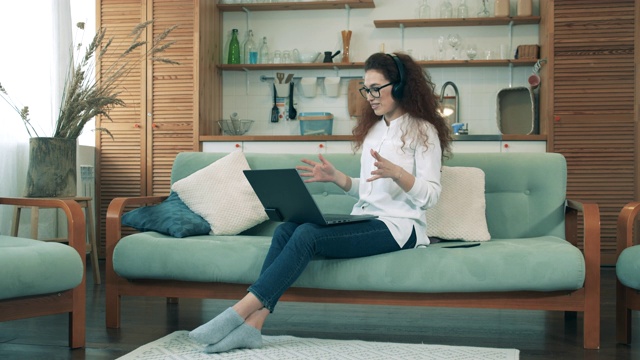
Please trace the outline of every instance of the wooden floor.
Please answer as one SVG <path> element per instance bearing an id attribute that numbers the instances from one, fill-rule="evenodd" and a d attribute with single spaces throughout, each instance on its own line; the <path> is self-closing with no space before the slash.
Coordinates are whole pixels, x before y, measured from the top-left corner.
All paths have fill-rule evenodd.
<path id="1" fill-rule="evenodd" d="M 581 316 L 575 321 L 565 322 L 561 312 L 458 309 L 284 303 L 280 303 L 265 325 L 263 334 L 343 339 L 507 348 L 518 348 L 522 359 L 640 359 L 640 313 L 634 312 L 635 337 L 631 346 L 615 344 L 615 269 L 602 268 L 602 333 L 600 350 L 582 350 Z M 67 315 L 58 315 L 0 323 L 0 359 L 114 359 L 127 353 L 142 345 L 177 330 L 190 330 L 232 305 L 230 301 L 181 299 L 179 304 L 167 305 L 163 298 L 124 298 L 122 312 L 122 327 L 118 329 L 106 329 L 104 317 L 104 285 L 93 285 L 91 273 L 87 273 L 87 348 L 70 351 L 67 347 Z"/>

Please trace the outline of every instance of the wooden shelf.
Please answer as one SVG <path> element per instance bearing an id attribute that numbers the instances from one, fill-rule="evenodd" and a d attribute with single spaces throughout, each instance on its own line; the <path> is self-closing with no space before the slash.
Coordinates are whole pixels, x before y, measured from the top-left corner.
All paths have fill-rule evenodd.
<path id="1" fill-rule="evenodd" d="M 305 70 L 314 69 L 319 70 L 360 69 L 364 68 L 364 62 L 353 62 L 349 63 L 301 63 L 279 64 L 224 64 L 216 66 L 221 70 L 230 71 L 274 70 Z M 477 67 L 500 66 L 506 66 L 510 64 L 514 66 L 531 66 L 535 64 L 538 59 L 517 59 L 511 60 L 501 59 L 481 60 L 445 60 L 417 61 L 421 66 L 428 67 Z"/>
<path id="2" fill-rule="evenodd" d="M 304 10 L 338 9 L 352 8 L 350 9 L 375 8 L 374 0 L 338 0 L 336 1 L 316 1 L 294 2 L 262 3 L 228 4 L 218 4 L 217 7 L 222 12 L 262 11 Z"/>
<path id="3" fill-rule="evenodd" d="M 352 135 L 331 135 L 313 136 L 291 135 L 244 135 L 240 136 L 220 135 L 203 135 L 199 137 L 200 142 L 215 141 L 230 141 L 228 142 L 241 141 L 351 141 L 355 139 Z"/>
<path id="4" fill-rule="evenodd" d="M 246 135 L 240 136 L 218 135 L 202 135 L 198 138 L 200 142 L 234 142 L 257 141 L 354 141 L 353 135 L 334 135 L 312 136 L 290 135 Z M 505 135 L 495 134 L 495 141 L 547 141 L 547 135 Z M 454 138 L 457 141 L 470 141 L 487 135 L 466 135 Z"/>
<path id="5" fill-rule="evenodd" d="M 514 25 L 533 24 L 539 24 L 540 20 L 540 16 L 535 16 L 517 17 L 499 17 L 477 18 L 461 18 L 439 19 L 410 19 L 388 20 L 374 20 L 374 24 L 376 28 L 427 27 L 465 26 L 487 26 L 508 25 L 513 22 Z"/>

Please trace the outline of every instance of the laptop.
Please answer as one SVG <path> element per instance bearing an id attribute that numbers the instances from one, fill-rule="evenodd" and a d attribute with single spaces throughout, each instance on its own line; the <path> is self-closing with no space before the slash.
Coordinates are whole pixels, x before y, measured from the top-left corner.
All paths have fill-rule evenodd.
<path id="1" fill-rule="evenodd" d="M 323 214 L 320 210 L 301 177 L 295 168 L 285 169 L 244 170 L 245 175 L 265 209 L 265 211 L 270 219 L 276 221 L 285 221 L 297 223 L 312 223 L 320 225 L 329 225 L 368 220 L 378 218 L 374 215 L 325 214 Z"/>

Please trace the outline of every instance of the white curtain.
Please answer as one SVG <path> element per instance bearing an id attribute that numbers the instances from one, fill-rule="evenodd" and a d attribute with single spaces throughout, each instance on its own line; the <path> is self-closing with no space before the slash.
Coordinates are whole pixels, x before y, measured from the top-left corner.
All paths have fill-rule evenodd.
<path id="1" fill-rule="evenodd" d="M 53 122 L 58 112 L 59 101 L 66 73 L 71 42 L 71 23 L 70 0 L 23 0 L 21 1 L 4 1 L 0 6 L 0 27 L 2 55 L 0 59 L 0 82 L 18 107 L 29 106 L 31 120 L 40 136 L 52 136 Z M 24 189 L 28 159 L 28 142 L 29 136 L 18 114 L 4 101 L 0 100 L 0 196 L 7 197 L 21 196 Z M 3 206 L 0 209 L 0 234 L 8 234 L 12 211 L 11 207 Z"/>

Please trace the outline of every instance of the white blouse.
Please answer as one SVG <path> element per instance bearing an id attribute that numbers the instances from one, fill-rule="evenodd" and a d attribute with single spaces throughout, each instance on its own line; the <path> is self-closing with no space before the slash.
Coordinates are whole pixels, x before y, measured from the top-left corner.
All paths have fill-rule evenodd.
<path id="1" fill-rule="evenodd" d="M 412 134 L 410 130 L 406 136 L 404 148 L 401 140 L 402 130 L 410 126 L 410 116 L 406 114 L 386 124 L 383 119 L 371 128 L 364 141 L 362 149 L 360 178 L 352 178 L 352 188 L 346 193 L 359 199 L 352 209 L 352 214 L 376 214 L 387 226 L 400 247 L 405 246 L 415 226 L 417 245 L 426 245 L 430 242 L 426 234 L 427 228 L 425 210 L 435 205 L 441 192 L 441 159 L 442 155 L 439 139 L 434 126 L 426 122 L 420 122 L 426 126 L 428 141 L 427 149 L 421 139 L 413 138 L 420 133 Z M 409 191 L 405 192 L 391 178 L 384 178 L 369 182 L 365 180 L 372 176 L 371 172 L 376 169 L 374 165 L 375 160 L 370 153 L 371 148 L 375 150 L 383 157 L 404 169 L 415 177 L 415 183 Z"/>

